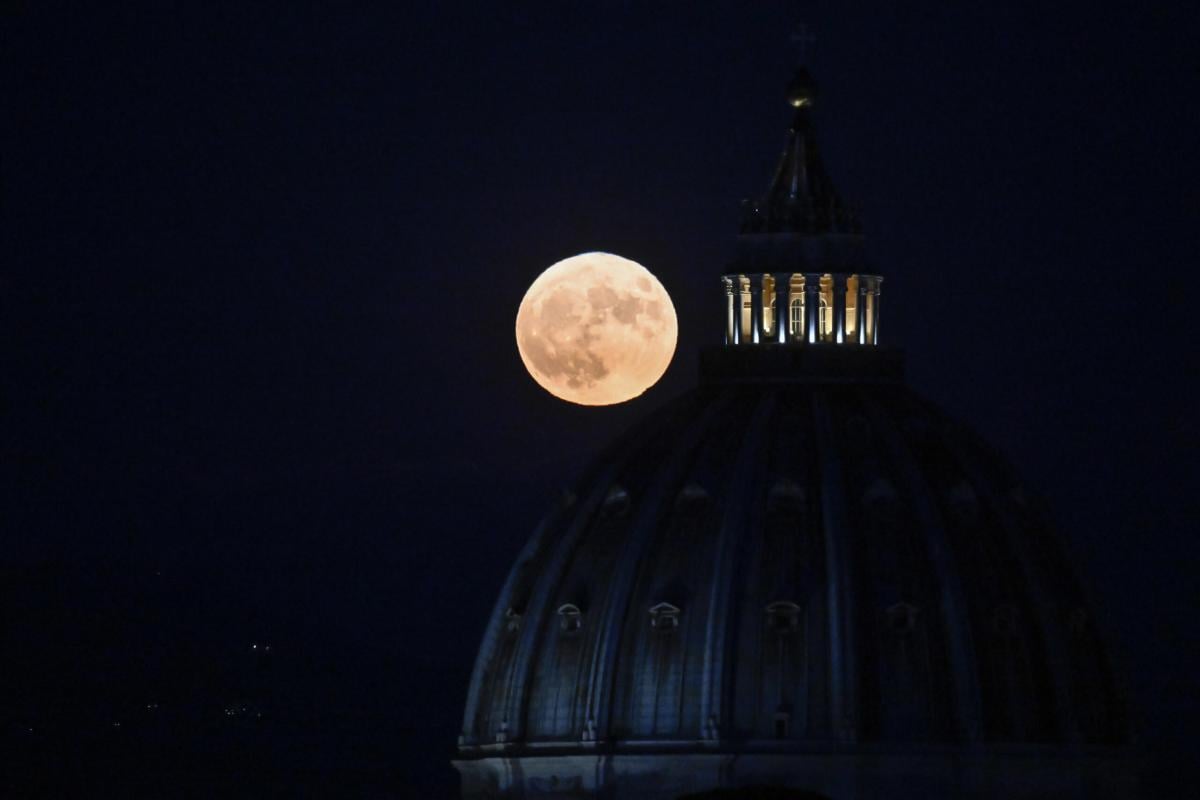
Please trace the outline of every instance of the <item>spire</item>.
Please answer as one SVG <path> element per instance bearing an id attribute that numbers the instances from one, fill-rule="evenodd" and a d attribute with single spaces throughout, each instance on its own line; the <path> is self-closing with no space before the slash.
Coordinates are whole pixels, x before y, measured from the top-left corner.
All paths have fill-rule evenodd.
<path id="1" fill-rule="evenodd" d="M 787 87 L 786 100 L 795 109 L 786 144 L 766 195 L 757 201 L 748 203 L 741 229 L 741 234 L 796 234 L 806 236 L 817 236 L 825 234 L 860 234 L 861 230 L 856 213 L 842 201 L 827 174 L 819 154 L 811 120 L 812 110 L 818 97 L 817 87 L 807 69 L 800 67 Z"/>

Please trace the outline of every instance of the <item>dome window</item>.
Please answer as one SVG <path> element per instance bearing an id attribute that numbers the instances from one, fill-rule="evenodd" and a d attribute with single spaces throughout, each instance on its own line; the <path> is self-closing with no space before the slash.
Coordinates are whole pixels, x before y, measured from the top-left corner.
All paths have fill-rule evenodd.
<path id="1" fill-rule="evenodd" d="M 556 611 L 560 617 L 560 629 L 566 633 L 574 633 L 579 631 L 582 627 L 583 615 L 579 607 L 571 603 L 567 603 L 560 606 Z"/>
<path id="2" fill-rule="evenodd" d="M 693 482 L 689 482 L 680 491 L 677 497 L 677 503 L 681 504 L 698 503 L 710 499 L 709 493 L 704 487 L 697 483 Z"/>
<path id="3" fill-rule="evenodd" d="M 675 630 L 679 625 L 680 608 L 668 602 L 660 602 L 649 609 L 651 627 L 657 631 L 668 632 Z"/>
<path id="4" fill-rule="evenodd" d="M 863 504 L 870 508 L 879 508 L 894 503 L 897 498 L 897 494 L 891 483 L 886 478 L 876 478 L 868 487 L 863 496 Z"/>
<path id="5" fill-rule="evenodd" d="M 915 631 L 916 627 L 918 608 L 906 602 L 899 602 L 889 607 L 886 612 L 889 626 L 894 633 L 901 635 L 909 635 Z"/>
<path id="6" fill-rule="evenodd" d="M 768 630 L 779 635 L 786 635 L 794 632 L 799 629 L 801 607 L 792 601 L 774 601 L 766 606 L 766 623 Z"/>
<path id="7" fill-rule="evenodd" d="M 631 503 L 630 497 L 628 492 L 624 487 L 617 485 L 613 485 L 607 493 L 604 499 L 602 507 L 602 514 L 607 517 L 614 517 L 623 516 L 629 511 Z"/>
<path id="8" fill-rule="evenodd" d="M 768 506 L 769 510 L 786 509 L 792 509 L 803 510 L 805 503 L 805 489 L 794 481 L 787 478 L 781 478 L 772 485 L 768 495 Z"/>
<path id="9" fill-rule="evenodd" d="M 780 706 L 773 716 L 774 728 L 774 738 L 779 739 L 785 739 L 789 737 L 790 727 L 790 720 L 791 714 L 784 706 Z"/>

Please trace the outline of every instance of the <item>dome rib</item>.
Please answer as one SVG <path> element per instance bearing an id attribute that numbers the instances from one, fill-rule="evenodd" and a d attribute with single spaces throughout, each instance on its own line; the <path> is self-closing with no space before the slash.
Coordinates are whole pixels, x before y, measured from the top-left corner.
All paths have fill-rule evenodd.
<path id="1" fill-rule="evenodd" d="M 836 737 L 843 742 L 853 742 L 858 738 L 859 718 L 858 700 L 859 672 L 855 646 L 856 634 L 852 622 L 856 617 L 853 585 L 853 554 L 839 533 L 849 528 L 845 499 L 844 480 L 840 452 L 835 443 L 835 434 L 826 391 L 814 391 L 811 405 L 812 421 L 820 467 L 822 528 L 826 558 L 826 581 L 830 659 L 830 712 Z"/>
<path id="2" fill-rule="evenodd" d="M 689 426 L 638 508 L 619 560 L 617 572 L 607 584 L 603 616 L 588 676 L 585 709 L 585 722 L 607 738 L 611 730 L 616 658 L 620 650 L 621 628 L 626 619 L 632 585 L 638 574 L 644 551 L 664 512 L 670 505 L 666 498 L 672 497 L 684 480 L 687 465 L 702 442 L 702 437 L 714 423 L 731 400 L 732 393 L 726 391 L 705 409 L 694 423 Z"/>
<path id="3" fill-rule="evenodd" d="M 930 488 L 923 478 L 920 466 L 895 424 L 889 424 L 886 413 L 874 398 L 866 398 L 864 405 L 866 416 L 881 438 L 886 452 L 903 483 L 902 493 L 909 499 L 920 528 L 924 532 L 926 553 L 932 563 L 939 594 L 939 607 L 945 629 L 948 633 L 953 689 L 952 715 L 962 737 L 970 743 L 982 739 L 982 718 L 979 688 L 976 681 L 975 650 L 971 636 L 971 626 L 966 612 L 964 591 L 954 565 L 941 514 L 933 502 Z"/>
<path id="4" fill-rule="evenodd" d="M 1011 502 L 1007 502 L 991 481 L 987 480 L 976 454 L 972 452 L 953 434 L 944 438 L 945 445 L 967 477 L 973 489 L 985 505 L 998 519 L 1004 537 L 1015 555 L 1023 580 L 1023 587 L 1029 594 L 1032 601 L 1032 610 L 1043 645 L 1047 650 L 1047 661 L 1052 679 L 1054 707 L 1052 715 L 1056 725 L 1068 742 L 1079 743 L 1082 737 L 1077 723 L 1069 709 L 1069 677 L 1066 672 L 1067 656 L 1061 643 L 1064 632 L 1057 626 L 1048 611 L 1056 605 L 1036 574 L 1031 555 L 1020 533 L 1020 527 L 1011 509 Z"/>
<path id="5" fill-rule="evenodd" d="M 493 737 L 500 742 L 518 739 L 524 735 L 525 688 L 539 631 L 538 621 L 550 604 L 576 540 L 581 537 L 622 469 L 644 446 L 643 434 L 660 424 L 661 420 L 673 411 L 678 414 L 680 409 L 667 408 L 651 416 L 630 430 L 606 452 L 606 457 L 595 463 L 581 485 L 590 487 L 583 499 L 560 511 L 574 512 L 565 530 L 559 527 L 564 520 L 557 514 L 549 514 L 512 569 L 492 613 L 470 682 L 461 738 L 466 744 L 487 744 Z M 499 648 L 506 610 L 512 602 L 517 577 L 524 572 L 535 572 L 528 603 L 523 615 L 529 622 L 521 626 L 507 658 L 500 658 Z M 485 682 L 494 687 L 493 696 L 482 697 Z M 486 682 L 488 671 L 504 673 Z"/>
<path id="6" fill-rule="evenodd" d="M 715 551 L 716 556 L 712 575 L 705 632 L 703 667 L 700 690 L 700 719 L 703 726 L 702 738 L 716 738 L 723 730 L 727 730 L 733 718 L 733 683 L 725 668 L 737 639 L 730 633 L 736 615 L 730 613 L 731 597 L 736 597 L 732 584 L 737 565 L 737 550 L 745 519 L 743 503 L 756 471 L 752 458 L 762 450 L 763 435 L 776 404 L 775 393 L 767 393 L 755 408 L 735 462 L 734 479 L 724 513 Z"/>

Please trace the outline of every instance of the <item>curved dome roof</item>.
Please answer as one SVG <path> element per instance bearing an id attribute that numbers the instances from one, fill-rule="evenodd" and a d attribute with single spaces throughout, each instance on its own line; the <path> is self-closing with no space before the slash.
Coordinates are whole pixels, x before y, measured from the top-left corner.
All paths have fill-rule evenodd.
<path id="1" fill-rule="evenodd" d="M 702 385 L 645 419 L 592 464 L 580 484 L 551 509 L 510 572 L 488 625 L 471 680 L 456 763 L 466 797 L 566 797 L 675 798 L 719 788 L 768 786 L 842 800 L 914 797 L 1127 798 L 1136 782 L 1125 748 L 1128 730 L 1108 657 L 1040 508 L 996 451 L 904 385 L 901 352 L 878 347 L 879 276 L 864 274 L 859 228 L 824 176 L 809 124 L 811 79 L 790 95 L 797 114 L 771 190 L 743 225 L 734 273 L 723 277 L 725 346 L 701 353 Z"/>
<path id="2" fill-rule="evenodd" d="M 898 381 L 737 383 L 712 380 L 648 417 L 595 461 L 580 484 L 551 510 L 511 570 L 488 626 L 470 686 L 459 752 L 494 744 L 583 749 L 598 741 L 617 745 L 735 743 L 738 749 L 806 747 L 816 743 L 1117 743 L 1126 737 L 1106 654 L 1042 512 L 997 452 Z"/>

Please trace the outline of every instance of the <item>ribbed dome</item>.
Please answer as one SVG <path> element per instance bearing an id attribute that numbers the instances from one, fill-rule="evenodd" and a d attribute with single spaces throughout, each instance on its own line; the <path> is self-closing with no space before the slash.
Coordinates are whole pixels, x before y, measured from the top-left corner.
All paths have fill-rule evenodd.
<path id="1" fill-rule="evenodd" d="M 701 386 L 650 416 L 614 444 L 548 514 L 516 561 L 490 618 L 471 680 L 456 762 L 467 798 L 596 797 L 667 800 L 729 787 L 788 787 L 796 797 L 868 800 L 907 798 L 1124 798 L 1136 787 L 1123 712 L 1109 660 L 1041 509 L 997 452 L 904 385 L 902 353 L 878 346 L 880 276 L 865 273 L 857 221 L 846 216 L 818 158 L 808 118 L 814 92 L 804 71 L 789 97 L 797 113 L 772 188 L 742 228 L 734 271 L 723 276 L 725 346 L 701 353 Z"/>
<path id="2" fill-rule="evenodd" d="M 551 511 L 515 564 L 492 615 L 471 685 L 464 723 L 463 746 L 504 742 L 586 747 L 593 739 L 614 744 L 724 742 L 772 751 L 821 743 L 1116 743 L 1126 736 L 1106 655 L 1039 508 L 1001 457 L 970 432 L 898 382 L 705 384 L 643 421 L 592 465 L 585 479 Z"/>

